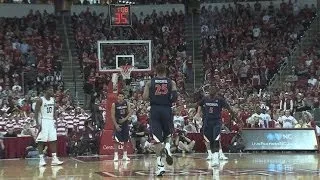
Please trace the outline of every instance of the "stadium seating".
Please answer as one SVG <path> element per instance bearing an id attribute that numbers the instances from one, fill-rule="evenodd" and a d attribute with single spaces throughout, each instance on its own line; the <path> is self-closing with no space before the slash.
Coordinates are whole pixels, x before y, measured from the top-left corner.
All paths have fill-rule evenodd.
<path id="1" fill-rule="evenodd" d="M 60 51 L 62 47 L 61 41 L 56 32 L 56 27 L 55 16 L 46 13 L 34 12 L 31 11 L 28 15 L 22 18 L 0 18 L 1 25 L 0 38 L 0 57 L 2 57 L 4 62 L 9 62 L 3 70 L 0 76 L 4 79 L 2 84 L 0 86 L 3 88 L 12 87 L 17 84 L 21 87 L 25 87 L 25 89 L 21 89 L 21 92 L 26 91 L 36 86 L 38 91 L 44 86 L 49 84 L 58 86 L 61 85 L 62 80 L 61 73 L 61 65 L 59 61 Z"/>
<path id="2" fill-rule="evenodd" d="M 280 7 L 268 6 L 268 8 L 259 10 L 249 5 L 237 4 L 237 8 L 224 6 L 220 9 L 212 6 L 202 7 L 201 12 L 201 23 L 203 59 L 206 75 L 207 83 L 214 83 L 224 89 L 232 87 L 231 89 L 238 88 L 238 91 L 258 92 L 260 88 L 265 88 L 269 81 L 278 70 L 280 66 L 299 42 L 304 33 L 308 28 L 315 15 L 315 10 L 306 6 L 297 13 L 292 11 L 292 4 L 283 3 Z"/>
<path id="3" fill-rule="evenodd" d="M 31 107 L 35 96 L 41 93 L 43 87 L 50 85 L 57 87 L 59 86 L 63 86 L 60 57 L 62 45 L 60 38 L 57 34 L 56 29 L 56 17 L 43 11 L 42 15 L 39 11 L 30 11 L 25 17 L 19 18 L 0 18 L 0 61 L 1 65 L 0 74 L 0 80 L 1 108 L 2 123 L 9 118 L 13 121 L 7 122 L 5 126 L 1 125 L 0 131 L 9 128 L 21 129 L 26 121 L 29 119 L 22 114 L 20 114 L 20 110 L 28 115 L 31 111 Z M 6 111 L 9 115 L 4 115 Z"/>
<path id="4" fill-rule="evenodd" d="M 162 12 L 158 13 L 154 12 L 153 14 L 142 17 L 133 14 L 133 24 L 132 28 L 123 28 L 124 34 L 123 39 L 131 40 L 138 39 L 151 39 L 153 42 L 153 55 L 154 63 L 165 63 L 169 65 L 169 73 L 172 78 L 177 81 L 178 87 L 180 91 L 184 91 L 184 77 L 182 73 L 182 65 L 181 58 L 177 58 L 177 47 L 180 41 L 183 41 L 183 37 L 184 31 L 183 27 L 184 19 L 184 15 L 179 12 L 162 14 Z M 103 84 L 107 84 L 107 81 L 111 79 L 111 74 L 104 74 L 97 72 L 97 51 L 96 42 L 99 40 L 112 40 L 119 39 L 120 35 L 119 32 L 120 28 L 108 28 L 108 18 L 104 15 L 89 11 L 85 11 L 78 15 L 73 15 L 72 18 L 75 37 L 79 60 L 82 68 L 84 71 L 84 78 L 88 81 L 92 82 L 97 91 L 101 90 Z M 151 75 L 153 74 L 136 74 L 133 79 L 139 78 Z M 167 35 L 164 35 L 167 28 L 170 30 Z"/>

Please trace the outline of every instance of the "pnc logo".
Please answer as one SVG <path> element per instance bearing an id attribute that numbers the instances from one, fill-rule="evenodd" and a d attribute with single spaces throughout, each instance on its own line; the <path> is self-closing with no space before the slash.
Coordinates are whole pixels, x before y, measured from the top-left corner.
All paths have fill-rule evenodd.
<path id="1" fill-rule="evenodd" d="M 287 140 L 291 140 L 292 138 L 292 134 L 280 133 L 266 133 L 265 135 L 269 142 L 270 141 L 274 141 Z"/>

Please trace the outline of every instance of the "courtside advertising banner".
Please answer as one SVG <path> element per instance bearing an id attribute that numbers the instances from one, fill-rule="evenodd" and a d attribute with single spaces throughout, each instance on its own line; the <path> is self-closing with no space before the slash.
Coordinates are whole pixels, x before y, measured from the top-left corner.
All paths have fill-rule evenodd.
<path id="1" fill-rule="evenodd" d="M 318 144 L 316 134 L 314 129 L 243 129 L 241 134 L 245 142 L 245 150 L 308 150 L 306 151 L 318 150 Z"/>

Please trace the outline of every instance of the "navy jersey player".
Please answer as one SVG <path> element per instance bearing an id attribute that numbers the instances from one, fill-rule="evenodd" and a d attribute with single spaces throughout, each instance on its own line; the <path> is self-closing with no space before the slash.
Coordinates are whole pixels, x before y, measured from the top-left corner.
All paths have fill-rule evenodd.
<path id="1" fill-rule="evenodd" d="M 172 80 L 166 77 L 166 69 L 165 65 L 161 64 L 156 67 L 156 77 L 152 78 L 151 81 L 147 82 L 144 89 L 143 98 L 146 100 L 150 100 L 151 109 L 150 110 L 150 120 L 151 130 L 153 138 L 156 142 L 155 147 L 157 158 L 157 166 L 156 175 L 161 176 L 165 171 L 164 165 L 161 159 L 161 155 L 164 154 L 166 155 L 166 160 L 168 165 L 172 165 L 173 161 L 170 149 L 171 136 L 173 129 L 172 104 L 174 102 L 177 100 L 177 90 L 176 83 Z"/>
<path id="2" fill-rule="evenodd" d="M 208 154 L 208 158 L 207 156 L 206 160 L 211 161 L 212 159 L 212 155 L 213 157 L 212 152 L 210 146 L 210 142 L 208 141 L 204 141 Z M 228 160 L 228 157 L 226 157 L 222 150 L 221 140 L 221 136 L 219 139 L 219 160 Z M 205 119 L 204 108 L 204 106 L 201 106 L 202 118 L 203 119 Z M 202 98 L 201 99 L 205 98 L 204 97 L 208 98 L 210 97 L 209 94 L 205 93 L 204 93 Z M 201 117 L 198 117 L 197 115 L 194 117 L 199 119 Z"/>
<path id="3" fill-rule="evenodd" d="M 118 156 L 118 152 L 119 144 L 123 142 L 123 156 L 122 160 L 128 161 L 130 160 L 127 155 L 127 150 L 129 138 L 129 132 L 130 128 L 129 128 L 131 113 L 130 104 L 126 101 L 124 99 L 124 95 L 121 91 L 118 94 L 118 100 L 114 103 L 112 104 L 111 113 L 111 117 L 115 127 L 114 138 L 114 161 L 118 161 L 119 157 Z"/>
<path id="4" fill-rule="evenodd" d="M 196 117 L 200 117 L 201 112 L 203 111 L 203 128 L 204 138 L 207 143 L 210 143 L 210 147 L 211 151 L 208 152 L 213 154 L 208 156 L 211 156 L 212 164 L 212 166 L 217 166 L 219 163 L 219 153 L 218 153 L 220 145 L 219 142 L 222 124 L 221 117 L 222 108 L 224 108 L 228 110 L 231 114 L 231 118 L 233 119 L 235 118 L 235 114 L 229 105 L 225 100 L 223 97 L 219 96 L 219 92 L 218 88 L 211 87 L 210 89 L 209 96 L 204 97 L 200 102 L 199 105 Z"/>

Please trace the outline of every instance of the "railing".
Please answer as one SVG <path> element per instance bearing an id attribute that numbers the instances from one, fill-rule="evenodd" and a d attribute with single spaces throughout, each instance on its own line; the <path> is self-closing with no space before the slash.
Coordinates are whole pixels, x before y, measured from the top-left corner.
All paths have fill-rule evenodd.
<path id="1" fill-rule="evenodd" d="M 66 24 L 64 15 L 62 15 L 63 26 L 64 34 L 66 42 L 66 47 L 68 51 L 68 58 L 71 63 L 72 74 L 72 78 L 74 85 L 74 90 L 73 94 L 75 97 L 76 102 L 78 102 L 77 86 L 75 76 L 75 71 L 73 65 L 73 61 L 72 54 L 70 49 L 70 45 L 68 36 Z"/>
<path id="2" fill-rule="evenodd" d="M 197 88 L 196 87 L 195 80 L 196 82 L 196 75 L 195 60 L 195 41 L 194 26 L 194 13 L 190 13 L 192 14 L 192 59 L 193 65 L 192 63 L 193 73 L 193 89 Z"/>

